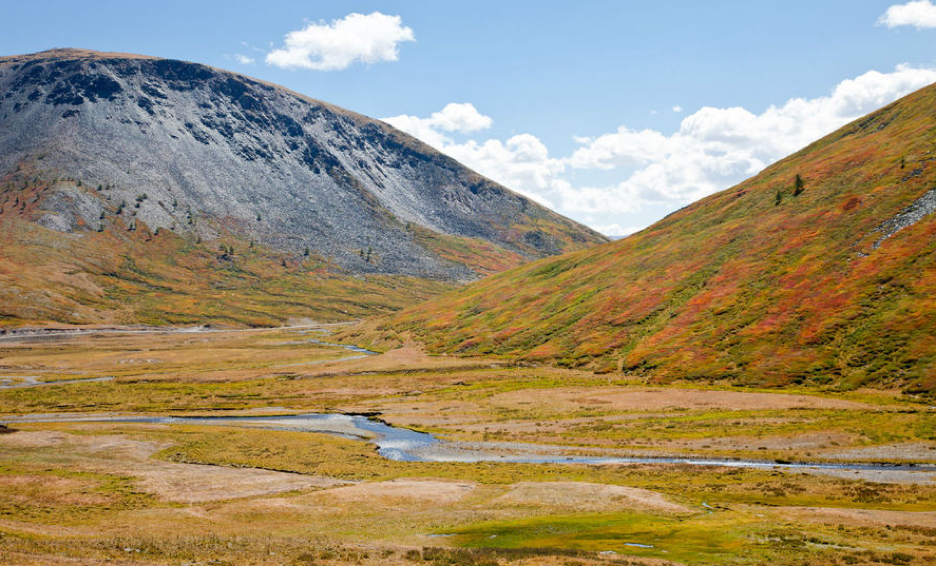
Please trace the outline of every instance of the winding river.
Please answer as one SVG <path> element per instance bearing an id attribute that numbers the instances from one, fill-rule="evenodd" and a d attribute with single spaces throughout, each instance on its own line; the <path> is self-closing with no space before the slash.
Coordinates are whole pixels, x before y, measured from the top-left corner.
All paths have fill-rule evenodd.
<path id="1" fill-rule="evenodd" d="M 0 418 L 0 424 L 12 425 L 31 422 L 101 422 L 159 424 L 181 424 L 246 427 L 332 434 L 373 443 L 380 455 L 391 460 L 413 462 L 494 462 L 540 464 L 674 464 L 799 471 L 819 470 L 844 471 L 936 472 L 935 464 L 889 464 L 866 462 L 797 462 L 708 458 L 692 456 L 651 457 L 588 455 L 583 448 L 502 442 L 468 442 L 439 439 L 430 434 L 392 426 L 369 416 L 335 413 L 315 413 L 267 416 L 172 417 L 167 416 L 53 413 Z M 58 339 L 84 334 L 107 333 L 168 333 L 232 332 L 225 330 L 197 327 L 178 329 L 91 329 L 79 331 L 31 332 L 0 336 L 0 340 Z M 42 382 L 35 376 L 28 376 L 17 383 L 10 379 L 0 379 L 0 388 L 32 387 L 82 382 L 110 380 L 110 377 Z M 341 360 L 371 356 L 377 353 L 354 346 L 330 343 L 314 338 L 305 338 L 303 342 L 342 348 L 358 354 Z M 288 327 L 301 334 L 328 334 L 322 327 Z"/>
<path id="2" fill-rule="evenodd" d="M 124 415 L 42 414 L 5 418 L 3 424 L 12 425 L 31 422 L 102 422 L 156 424 L 179 424 L 246 427 L 332 434 L 374 443 L 380 455 L 391 460 L 413 462 L 479 462 L 577 464 L 678 464 L 698 466 L 716 466 L 742 468 L 793 470 L 808 470 L 936 472 L 936 464 L 890 464 L 855 462 L 834 463 L 826 462 L 788 462 L 692 457 L 630 457 L 582 455 L 581 450 L 573 447 L 551 446 L 501 442 L 466 442 L 441 440 L 430 434 L 392 426 L 368 416 L 330 413 L 309 413 L 304 414 L 269 416 L 166 417 L 162 416 Z"/>

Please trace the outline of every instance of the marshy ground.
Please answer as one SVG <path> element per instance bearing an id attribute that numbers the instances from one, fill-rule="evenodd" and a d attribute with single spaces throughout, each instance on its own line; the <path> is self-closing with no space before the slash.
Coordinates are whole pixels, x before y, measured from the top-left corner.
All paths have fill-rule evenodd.
<path id="1" fill-rule="evenodd" d="M 668 564 L 930 564 L 936 560 L 936 472 L 750 469 L 663 464 L 597 465 L 478 462 L 400 462 L 383 459 L 368 442 L 326 434 L 241 427 L 103 422 L 14 422 L 26 416 L 46 413 L 189 415 L 280 414 L 298 412 L 375 412 L 389 424 L 417 429 L 457 443 L 504 442 L 571 447 L 589 454 L 650 456 L 681 455 L 775 461 L 936 463 L 936 410 L 929 401 L 891 391 L 751 390 L 713 384 L 652 385 L 632 377 L 543 367 L 517 367 L 498 360 L 424 355 L 415 345 L 372 357 L 325 344 L 327 327 L 242 332 L 104 333 L 0 341 L 0 386 L 0 404 L 0 419 L 16 431 L 0 435 L 0 562 L 23 564 L 198 564 Z"/>

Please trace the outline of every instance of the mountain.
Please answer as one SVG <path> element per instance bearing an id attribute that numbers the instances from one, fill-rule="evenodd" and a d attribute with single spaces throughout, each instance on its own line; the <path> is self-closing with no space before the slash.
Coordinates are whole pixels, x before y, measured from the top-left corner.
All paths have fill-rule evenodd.
<path id="1" fill-rule="evenodd" d="M 422 340 L 432 351 L 499 355 L 593 369 L 637 373 L 659 381 L 682 379 L 727 380 L 738 385 L 781 386 L 792 384 L 844 388 L 871 384 L 932 393 L 936 390 L 936 195 L 936 86 L 930 86 L 848 125 L 738 185 L 690 205 L 637 234 L 597 247 L 530 263 L 461 288 L 348 336 L 377 344 L 405 331 Z"/>
<path id="2" fill-rule="evenodd" d="M 280 321 L 287 316 L 349 317 L 372 313 L 371 306 L 397 307 L 455 284 L 539 258 L 605 241 L 603 237 L 483 177 L 387 124 L 244 76 L 193 63 L 142 56 L 67 49 L 0 58 L 0 252 L 0 319 L 12 324 L 23 321 L 104 322 L 115 321 L 186 322 L 218 318 L 227 307 L 243 310 L 234 322 Z M 196 302 L 213 293 L 215 315 L 178 301 L 180 293 Z M 289 296 L 279 302 L 274 288 L 254 296 L 255 290 L 281 278 Z M 223 299 L 224 293 L 250 295 L 249 305 Z M 324 305 L 339 296 L 351 310 Z M 332 278 L 330 284 L 309 283 L 309 278 Z M 319 301 L 315 308 L 304 308 L 296 302 Z"/>

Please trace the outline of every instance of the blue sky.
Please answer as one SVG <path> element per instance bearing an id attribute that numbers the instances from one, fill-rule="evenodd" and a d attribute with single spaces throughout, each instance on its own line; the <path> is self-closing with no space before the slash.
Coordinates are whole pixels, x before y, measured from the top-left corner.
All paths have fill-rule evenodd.
<path id="1" fill-rule="evenodd" d="M 147 54 L 196 61 L 248 74 L 376 118 L 387 119 L 481 172 L 568 215 L 614 236 L 645 226 L 691 201 L 737 182 L 840 125 L 936 79 L 936 7 L 928 1 L 646 1 L 418 1 L 189 2 L 35 1 L 4 6 L 5 33 L 0 38 L 0 54 L 18 54 L 58 47 L 76 47 Z M 284 38 L 296 31 L 291 50 Z"/>

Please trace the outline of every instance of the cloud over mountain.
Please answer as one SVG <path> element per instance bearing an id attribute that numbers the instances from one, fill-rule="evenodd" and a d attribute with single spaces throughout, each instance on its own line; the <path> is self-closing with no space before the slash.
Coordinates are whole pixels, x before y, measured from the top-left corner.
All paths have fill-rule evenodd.
<path id="1" fill-rule="evenodd" d="M 548 147 L 534 134 L 520 133 L 505 140 L 470 137 L 457 142 L 449 133 L 454 132 L 469 134 L 487 129 L 494 121 L 478 112 L 472 104 L 451 104 L 427 118 L 403 115 L 385 120 L 499 182 L 580 219 L 591 214 L 593 224 L 613 226 L 616 220 L 608 215 L 635 211 L 647 206 L 660 205 L 674 209 L 740 182 L 786 155 L 861 116 L 935 81 L 936 70 L 901 65 L 891 72 L 870 71 L 837 84 L 828 95 L 811 98 L 794 98 L 760 112 L 741 107 L 704 107 L 687 115 L 671 135 L 651 129 L 636 130 L 622 124 L 611 132 L 595 136 L 575 137 L 578 147 L 567 157 L 551 155 Z M 586 172 L 604 171 L 619 175 L 621 180 L 609 185 L 573 184 L 572 171 Z"/>

